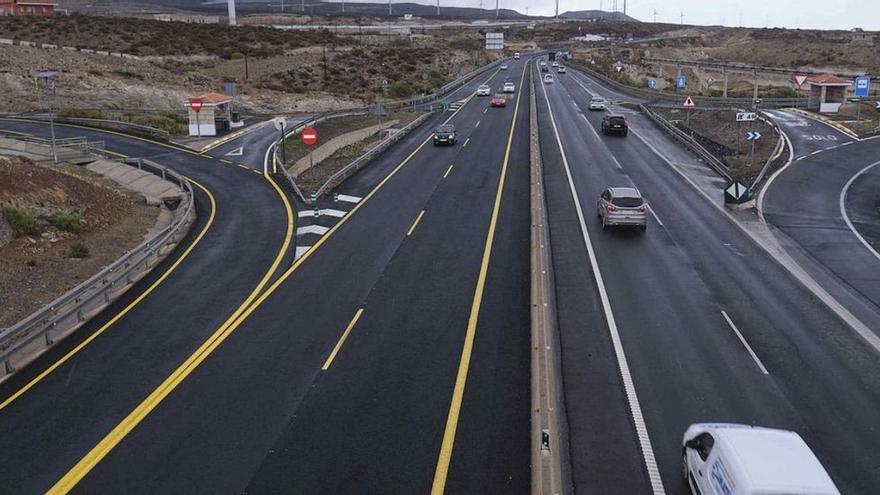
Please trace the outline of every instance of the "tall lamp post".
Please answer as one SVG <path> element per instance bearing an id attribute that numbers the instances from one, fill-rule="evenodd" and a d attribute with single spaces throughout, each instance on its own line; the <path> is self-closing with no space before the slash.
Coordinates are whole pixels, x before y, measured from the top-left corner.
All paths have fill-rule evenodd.
<path id="1" fill-rule="evenodd" d="M 41 98 L 41 92 L 40 83 L 50 86 L 51 96 L 47 104 L 47 108 L 49 115 L 50 124 L 51 144 L 52 154 L 54 163 L 58 163 L 58 159 L 56 147 L 56 142 L 54 126 L 54 111 L 53 107 L 55 96 L 55 83 L 56 71 L 52 70 L 44 70 L 36 72 L 35 76 L 37 87 L 38 102 Z"/>

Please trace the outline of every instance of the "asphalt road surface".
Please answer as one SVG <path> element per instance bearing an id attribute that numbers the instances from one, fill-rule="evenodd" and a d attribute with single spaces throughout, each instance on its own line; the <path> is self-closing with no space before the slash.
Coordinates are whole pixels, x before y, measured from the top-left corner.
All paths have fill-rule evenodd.
<path id="1" fill-rule="evenodd" d="M 150 158 L 197 181 L 205 188 L 195 187 L 198 221 L 177 250 L 129 291 L 82 328 L 0 386 L 0 483 L 20 493 L 34 493 L 48 489 L 119 421 L 231 315 L 279 264 L 290 244 L 289 217 L 279 194 L 261 175 L 186 152 L 99 131 L 56 126 L 57 137 L 85 136 L 105 141 L 107 149 L 128 156 Z M 47 125 L 1 120 L 0 128 L 38 135 L 48 135 Z M 181 262 L 151 293 L 104 330 L 105 324 L 116 316 L 177 262 Z M 54 367 L 65 355 L 100 329 L 102 333 L 59 365 Z M 182 258 L 188 246 L 193 248 Z"/>
<path id="2" fill-rule="evenodd" d="M 576 493 L 658 493 L 650 478 L 653 456 L 666 493 L 686 493 L 681 474 L 681 435 L 691 422 L 740 422 L 793 429 L 806 438 L 844 493 L 874 493 L 880 490 L 880 460 L 875 454 L 880 443 L 880 433 L 875 429 L 880 391 L 880 370 L 875 351 L 821 304 L 677 171 L 687 175 L 690 165 L 641 115 L 626 114 L 631 126 L 628 138 L 597 135 L 601 112 L 588 112 L 590 94 L 615 95 L 582 74 L 571 71 L 539 89 L 538 101 L 562 345 L 563 379 Z M 603 231 L 596 217 L 596 199 L 605 186 L 638 186 L 653 209 L 647 232 Z M 603 282 L 600 286 L 591 269 L 590 249 Z M 634 392 L 628 396 L 622 385 L 631 378 Z M 636 435 L 643 424 L 651 445 Z"/>
<path id="3" fill-rule="evenodd" d="M 61 477 L 59 486 L 84 492 L 285 493 L 411 493 L 446 489 L 449 493 L 528 492 L 529 482 L 529 257 L 527 89 L 523 62 L 490 76 L 490 84 L 499 88 L 505 80 L 517 81 L 518 91 L 505 109 L 488 109 L 488 99 L 471 99 L 449 118 L 460 130 L 456 146 L 437 149 L 424 140 L 401 156 L 396 146 L 374 164 L 391 172 L 363 197 L 355 209 L 263 293 L 239 319 L 187 360 L 197 342 L 182 342 L 170 362 L 184 363 L 155 391 L 104 383 L 91 373 L 81 377 L 90 390 L 88 405 L 69 397 L 64 407 L 48 408 L 45 401 L 63 400 L 51 391 L 32 390 L 33 405 L 14 422 L 0 414 L 0 422 L 17 442 L 8 444 L 10 482 L 29 491 L 46 490 Z M 51 439 L 31 424 L 58 424 Z M 474 81 L 458 94 L 465 100 L 482 81 Z M 70 373 L 57 373 L 60 388 Z M 106 361 L 112 350 L 92 356 Z M 140 404 L 120 399 L 118 395 L 133 396 Z M 144 358 L 135 364 L 143 370 L 150 362 Z M 229 263 L 233 272 L 244 265 Z"/>

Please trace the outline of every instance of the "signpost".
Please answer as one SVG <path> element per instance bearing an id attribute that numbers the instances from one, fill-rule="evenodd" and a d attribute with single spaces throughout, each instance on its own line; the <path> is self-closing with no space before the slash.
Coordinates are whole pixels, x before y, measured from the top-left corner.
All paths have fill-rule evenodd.
<path id="1" fill-rule="evenodd" d="M 307 128 L 302 130 L 301 135 L 301 139 L 302 143 L 308 146 L 314 145 L 317 141 L 317 132 L 312 128 Z M 310 168 L 313 167 L 313 155 L 310 149 L 309 154 Z"/>
<path id="2" fill-rule="evenodd" d="M 749 130 L 747 134 L 747 139 L 751 144 L 749 158 L 749 164 L 751 165 L 753 160 L 755 147 L 756 142 L 762 137 L 761 132 Z"/>
<path id="3" fill-rule="evenodd" d="M 285 139 L 285 132 L 286 120 L 282 117 L 276 117 L 272 119 L 274 127 L 280 132 L 281 138 L 280 140 L 282 152 L 282 166 L 287 168 L 286 153 L 286 149 L 284 141 Z M 273 173 L 277 171 L 275 164 L 275 160 L 273 160 Z"/>
<path id="4" fill-rule="evenodd" d="M 757 114 L 754 112 L 740 112 L 736 114 L 736 122 L 749 122 L 757 120 Z"/>
<path id="5" fill-rule="evenodd" d="M 807 79 L 807 75 L 795 74 L 794 76 L 794 80 L 797 86 L 797 89 L 801 89 L 802 86 Z"/>
<path id="6" fill-rule="evenodd" d="M 689 95 L 683 103 L 683 107 L 687 109 L 686 118 L 686 127 L 689 127 L 689 118 L 691 109 L 696 107 L 695 101 Z M 682 77 L 684 76 L 679 76 Z"/>
<path id="7" fill-rule="evenodd" d="M 682 74 L 681 74 L 677 76 L 676 81 L 676 87 L 679 89 L 684 89 L 686 86 L 686 76 Z"/>
<path id="8" fill-rule="evenodd" d="M 656 80 L 654 79 L 649 79 L 647 83 L 647 84 L 650 89 L 656 89 Z"/>
<path id="9" fill-rule="evenodd" d="M 203 101 L 199 98 L 190 98 L 190 107 L 196 114 L 196 119 L 197 133 L 198 137 L 201 137 L 200 128 L 201 127 L 200 122 L 200 117 L 199 113 L 203 106 Z"/>
<path id="10" fill-rule="evenodd" d="M 741 204 L 749 200 L 748 187 L 738 180 L 734 180 L 727 184 L 724 189 L 724 204 Z"/>
<path id="11" fill-rule="evenodd" d="M 855 91 L 854 96 L 859 97 L 869 97 L 870 81 L 870 76 L 860 76 L 855 79 Z"/>

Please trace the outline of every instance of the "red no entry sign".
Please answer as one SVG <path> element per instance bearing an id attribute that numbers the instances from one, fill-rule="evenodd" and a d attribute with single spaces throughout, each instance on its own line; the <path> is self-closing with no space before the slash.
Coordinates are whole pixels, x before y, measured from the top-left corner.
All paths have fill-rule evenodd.
<path id="1" fill-rule="evenodd" d="M 304 144 L 309 145 L 314 145 L 317 141 L 317 134 L 315 130 L 311 128 L 307 128 L 302 131 L 301 135 L 301 139 Z"/>
<path id="2" fill-rule="evenodd" d="M 190 99 L 190 106 L 194 112 L 199 113 L 203 106 L 203 103 L 201 99 L 197 98 L 194 98 Z"/>

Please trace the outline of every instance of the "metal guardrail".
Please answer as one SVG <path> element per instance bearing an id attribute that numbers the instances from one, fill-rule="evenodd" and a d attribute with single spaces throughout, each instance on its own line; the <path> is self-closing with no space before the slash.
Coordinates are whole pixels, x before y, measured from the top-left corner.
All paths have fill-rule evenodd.
<path id="1" fill-rule="evenodd" d="M 159 140 L 166 142 L 170 140 L 170 133 L 164 130 L 148 126 L 121 121 L 106 119 L 101 119 L 70 117 L 61 117 L 55 116 L 54 121 L 61 124 L 69 124 L 102 129 L 114 130 L 126 133 Z M 21 117 L 31 120 L 49 121 L 49 115 L 34 114 Z"/>
<path id="2" fill-rule="evenodd" d="M 674 102 L 680 106 L 683 97 L 688 96 L 683 94 L 672 94 L 631 87 L 614 80 L 600 73 L 581 65 L 568 63 L 569 67 L 599 80 L 599 82 L 629 96 L 649 102 Z M 725 106 L 729 107 L 737 106 L 750 108 L 754 103 L 752 98 L 713 97 L 689 95 L 699 106 Z M 761 106 L 765 108 L 806 107 L 808 103 L 808 98 L 761 98 Z"/>
<path id="3" fill-rule="evenodd" d="M 427 111 L 432 113 L 435 109 L 433 105 L 466 84 L 479 75 L 493 69 L 510 60 L 510 58 L 504 58 L 493 62 L 470 72 L 443 86 L 431 94 L 421 97 L 387 103 L 381 103 L 359 108 L 324 112 L 316 115 L 285 132 L 283 139 L 287 139 L 290 135 L 295 135 L 305 128 L 327 119 L 345 116 L 368 114 L 385 110 L 425 110 L 424 106 L 428 105 Z M 283 145 L 281 137 L 274 143 L 275 163 L 281 163 L 281 168 L 286 178 L 302 201 L 306 204 L 308 201 L 287 171 L 286 166 L 278 157 L 279 147 Z"/>
<path id="4" fill-rule="evenodd" d="M 328 189 L 336 186 L 364 166 L 389 147 L 404 137 L 427 120 L 434 112 L 429 112 L 420 116 L 390 136 L 378 143 L 373 147 L 338 171 L 329 177 L 327 181 L 319 187 L 315 193 L 315 197 L 321 197 Z"/>
<path id="5" fill-rule="evenodd" d="M 726 71 L 743 73 L 766 72 L 785 74 L 823 75 L 828 72 L 818 72 L 814 71 L 780 67 L 764 66 L 740 63 L 729 63 L 707 60 L 686 60 L 657 57 L 643 57 L 642 62 L 654 64 L 673 65 L 684 67 L 691 67 L 721 69 Z M 841 77 L 856 77 L 861 74 L 855 73 L 838 73 L 834 75 Z"/>
<path id="6" fill-rule="evenodd" d="M 717 173 L 729 181 L 733 179 L 727 170 L 727 166 L 701 145 L 692 137 L 672 124 L 667 120 L 651 110 L 641 103 L 639 109 L 669 135 L 682 144 L 703 160 Z"/>
<path id="7" fill-rule="evenodd" d="M 138 159 L 125 162 L 177 184 L 184 196 L 185 210 L 171 224 L 155 235 L 130 251 L 96 274 L 11 327 L 0 330 L 0 360 L 3 364 L 1 380 L 29 361 L 77 328 L 123 293 L 169 253 L 171 247 L 177 244 L 186 234 L 195 214 L 192 185 L 187 180 L 178 174 L 151 161 Z M 176 210 L 180 203 L 170 199 L 165 204 L 170 210 Z"/>
<path id="8" fill-rule="evenodd" d="M 104 155 L 105 141 L 91 141 L 84 137 L 76 137 L 72 138 L 58 138 L 55 142 L 56 146 L 55 153 L 60 161 L 73 160 L 91 155 Z M 13 145 L 3 146 L 7 149 L 43 156 L 52 160 L 52 140 L 44 138 L 7 133 L 0 130 L 0 138 L 4 138 L 14 141 Z"/>

